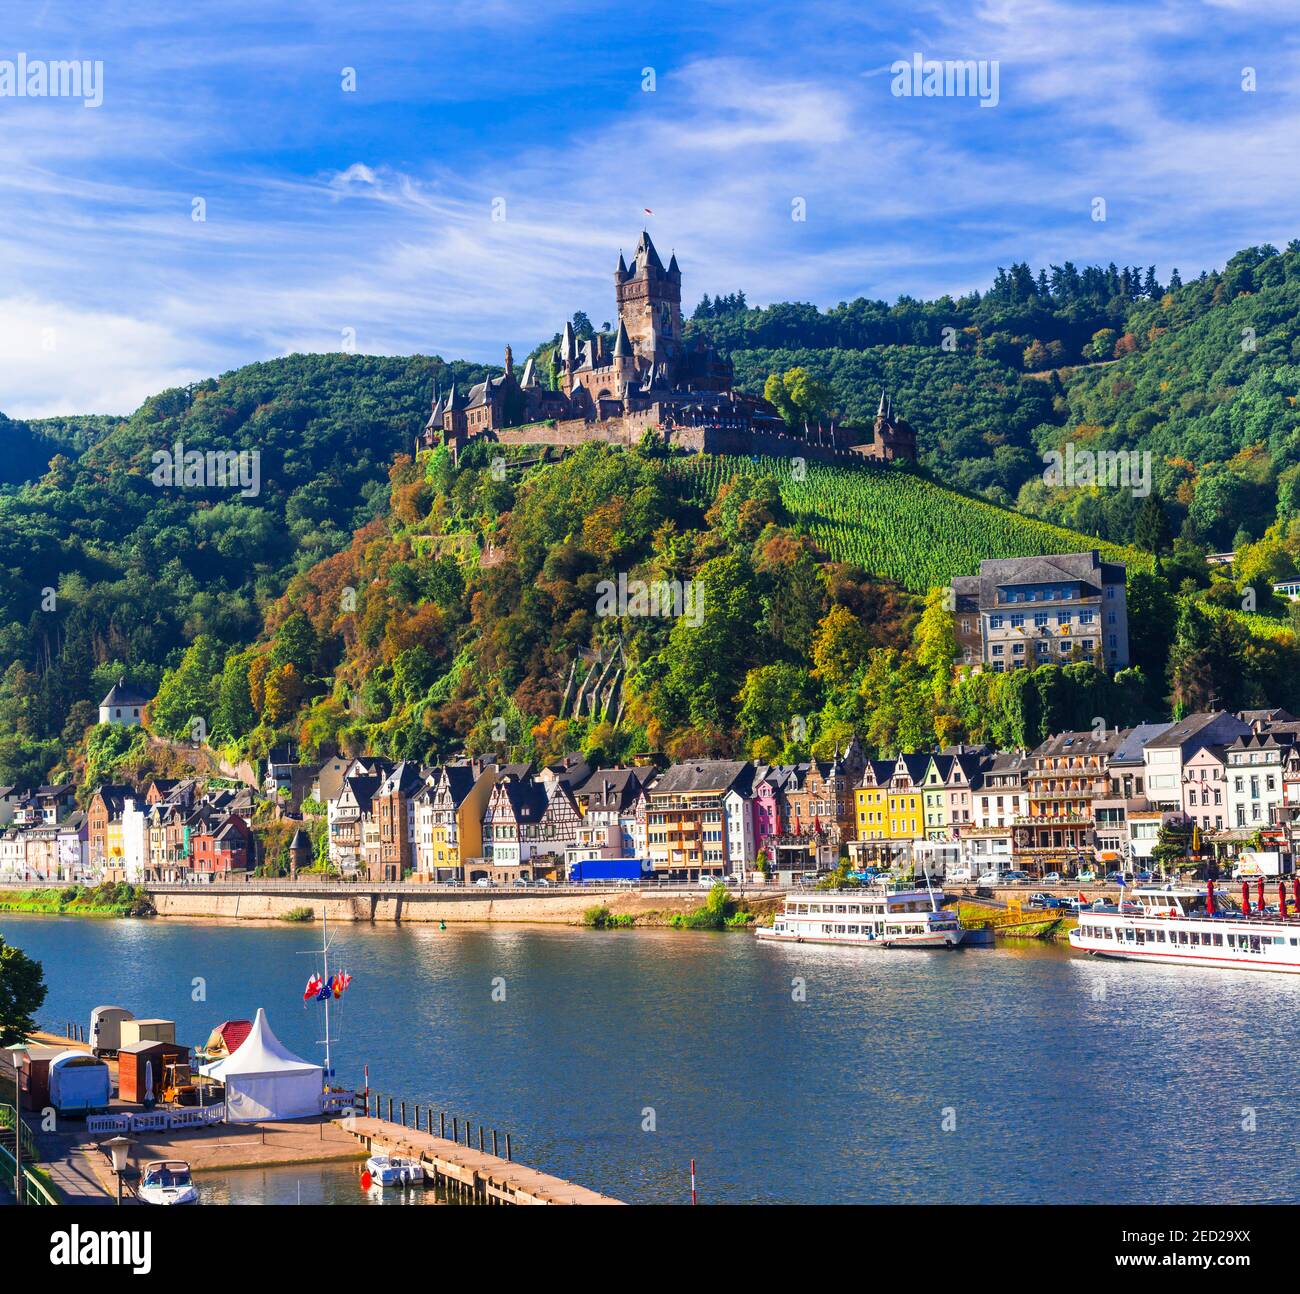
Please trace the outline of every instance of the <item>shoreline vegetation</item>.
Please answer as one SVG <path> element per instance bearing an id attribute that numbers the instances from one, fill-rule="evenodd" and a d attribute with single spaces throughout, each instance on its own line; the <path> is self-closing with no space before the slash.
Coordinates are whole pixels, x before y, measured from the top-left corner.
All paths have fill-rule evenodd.
<path id="1" fill-rule="evenodd" d="M 594 905 L 584 911 L 580 922 L 583 927 L 593 929 L 629 929 L 637 927 L 666 927 L 676 929 L 720 931 L 732 929 L 751 929 L 765 920 L 770 922 L 770 914 L 762 915 L 750 908 L 746 900 L 738 900 L 731 895 L 723 883 L 719 882 L 712 887 L 704 903 L 688 912 L 613 913 L 607 905 Z"/>
<path id="2" fill-rule="evenodd" d="M 0 912 L 17 912 L 109 918 L 136 917 L 151 917 L 157 914 L 145 890 L 129 884 L 107 882 L 94 887 L 74 885 L 13 890 L 0 890 Z"/>

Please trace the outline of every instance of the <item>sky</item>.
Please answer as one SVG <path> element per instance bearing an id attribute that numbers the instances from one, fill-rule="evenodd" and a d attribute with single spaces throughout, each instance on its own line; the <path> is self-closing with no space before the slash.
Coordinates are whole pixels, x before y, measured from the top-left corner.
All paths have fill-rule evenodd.
<path id="1" fill-rule="evenodd" d="M 0 410 L 12 417 L 129 412 L 153 392 L 298 350 L 420 354 L 498 362 L 507 341 L 522 355 L 580 308 L 599 326 L 613 315 L 612 268 L 646 226 L 663 255 L 678 253 L 686 311 L 703 295 L 743 290 L 751 304 L 954 295 L 988 286 L 999 265 L 1120 262 L 1197 275 L 1245 246 L 1300 237 L 1300 1 L 1021 0 L 591 3 L 574 0 L 335 0 L 167 4 L 6 1 L 0 32 Z M 996 62 L 998 97 L 898 95 L 893 65 L 913 57 Z M 4 64 L 75 59 L 102 64 L 102 103 L 5 93 Z"/>

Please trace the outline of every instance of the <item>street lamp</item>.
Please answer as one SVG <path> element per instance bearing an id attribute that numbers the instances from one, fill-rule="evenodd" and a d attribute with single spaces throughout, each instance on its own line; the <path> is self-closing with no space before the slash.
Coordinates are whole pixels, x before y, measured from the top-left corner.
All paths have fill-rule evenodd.
<path id="1" fill-rule="evenodd" d="M 127 1165 L 128 1156 L 132 1144 L 131 1139 L 120 1134 L 107 1140 L 104 1144 L 109 1150 L 116 1179 L 116 1187 L 117 1203 L 120 1207 L 122 1201 L 122 1176 Z"/>
<path id="2" fill-rule="evenodd" d="M 11 1052 L 11 1058 L 14 1071 L 15 1085 L 15 1145 L 14 1149 L 15 1169 L 14 1191 L 16 1204 L 23 1204 L 22 1173 L 22 1134 L 23 1130 L 22 1115 L 21 1073 L 26 1060 L 26 1048 L 14 1048 Z"/>

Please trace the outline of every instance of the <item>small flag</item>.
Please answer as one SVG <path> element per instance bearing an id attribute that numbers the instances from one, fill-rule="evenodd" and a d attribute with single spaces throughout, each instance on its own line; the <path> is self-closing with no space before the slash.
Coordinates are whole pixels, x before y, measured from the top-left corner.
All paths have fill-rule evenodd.
<path id="1" fill-rule="evenodd" d="M 321 981 L 316 997 L 316 1001 L 326 1001 L 331 997 L 332 991 L 330 983 L 325 981 Z"/>
<path id="2" fill-rule="evenodd" d="M 303 1000 L 304 1004 L 318 997 L 321 986 L 321 978 L 319 974 L 313 973 L 309 979 L 303 993 Z"/>
<path id="3" fill-rule="evenodd" d="M 643 208 L 644 213 L 647 215 L 652 215 L 654 214 L 652 210 L 648 208 Z"/>

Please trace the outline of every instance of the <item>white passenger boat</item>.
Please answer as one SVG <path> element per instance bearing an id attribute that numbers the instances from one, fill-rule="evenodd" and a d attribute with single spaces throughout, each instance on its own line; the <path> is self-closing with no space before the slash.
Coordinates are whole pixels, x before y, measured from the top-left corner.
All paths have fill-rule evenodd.
<path id="1" fill-rule="evenodd" d="M 758 928 L 757 937 L 767 941 L 787 943 L 822 943 L 889 948 L 954 948 L 962 942 L 964 933 L 955 913 L 942 909 L 942 891 L 912 887 L 897 888 L 883 883 L 856 889 L 811 891 L 787 895 L 784 908 L 771 928 Z"/>
<path id="2" fill-rule="evenodd" d="M 160 1161 L 148 1161 L 143 1168 L 137 1194 L 142 1203 L 153 1205 L 172 1205 L 197 1204 L 199 1196 L 192 1182 L 190 1165 L 184 1161 Z"/>
<path id="3" fill-rule="evenodd" d="M 1095 956 L 1197 967 L 1262 970 L 1284 973 L 1300 973 L 1300 922 L 1294 903 L 1288 905 L 1284 888 L 1278 893 L 1276 906 L 1269 907 L 1263 893 L 1244 894 L 1242 907 L 1227 908 L 1223 897 L 1213 885 L 1181 886 L 1141 887 L 1134 891 L 1134 901 L 1083 908 L 1069 937 L 1071 948 Z"/>
<path id="4" fill-rule="evenodd" d="M 374 1154 L 365 1161 L 365 1170 L 369 1174 L 371 1186 L 379 1188 L 390 1187 L 406 1187 L 424 1184 L 424 1170 L 421 1164 L 413 1159 L 383 1154 Z"/>

